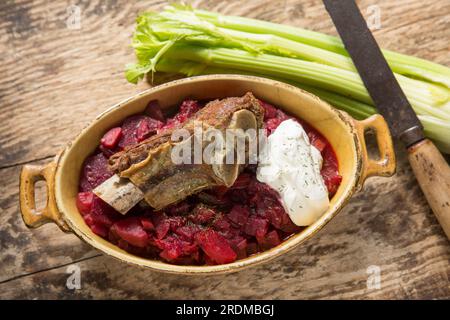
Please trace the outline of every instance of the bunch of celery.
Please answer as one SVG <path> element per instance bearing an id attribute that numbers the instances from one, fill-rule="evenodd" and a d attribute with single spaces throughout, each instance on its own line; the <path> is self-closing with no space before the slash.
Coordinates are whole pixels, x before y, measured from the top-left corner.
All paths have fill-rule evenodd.
<path id="1" fill-rule="evenodd" d="M 133 41 L 138 63 L 127 65 L 126 76 L 129 81 L 135 83 L 147 73 L 156 71 L 181 73 L 189 76 L 194 75 L 217 73 L 237 73 L 258 75 L 276 79 L 293 84 L 317 95 L 328 102 L 358 118 L 364 118 L 376 112 L 372 101 L 343 45 L 338 38 L 310 31 L 247 18 L 226 16 L 182 6 L 168 6 L 160 13 L 150 12 L 142 14 L 138 19 Z M 427 136 L 434 140 L 443 152 L 450 153 L 450 69 L 444 66 L 420 59 L 388 51 L 383 52 L 401 86 L 424 126 Z"/>

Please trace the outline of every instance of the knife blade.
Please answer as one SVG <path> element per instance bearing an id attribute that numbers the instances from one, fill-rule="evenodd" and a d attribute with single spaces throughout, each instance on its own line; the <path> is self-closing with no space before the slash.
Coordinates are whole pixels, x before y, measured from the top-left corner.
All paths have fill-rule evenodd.
<path id="1" fill-rule="evenodd" d="M 366 23 L 354 0 L 322 0 L 353 62 L 378 111 L 383 115 L 394 137 L 398 138 L 406 145 L 408 152 L 408 158 L 414 173 L 427 200 L 448 238 L 450 240 L 450 167 L 441 154 L 431 141 L 425 138 L 422 125 L 403 92 Z"/>
<path id="2" fill-rule="evenodd" d="M 388 124 L 392 135 L 400 139 L 408 146 L 424 139 L 423 128 L 417 116 L 411 106 L 384 57 L 381 51 L 356 4 L 353 0 L 324 0 L 325 6 L 331 17 L 342 40 L 354 63 L 356 68 L 376 107 L 383 116 Z"/>

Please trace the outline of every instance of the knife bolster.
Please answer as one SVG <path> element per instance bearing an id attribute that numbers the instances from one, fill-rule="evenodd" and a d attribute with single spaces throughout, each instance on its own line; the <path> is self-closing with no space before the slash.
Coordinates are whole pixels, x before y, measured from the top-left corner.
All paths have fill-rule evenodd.
<path id="1" fill-rule="evenodd" d="M 419 124 L 408 129 L 401 133 L 399 137 L 400 139 L 405 145 L 408 148 L 413 145 L 425 139 L 424 132 L 423 134 L 423 129 Z"/>

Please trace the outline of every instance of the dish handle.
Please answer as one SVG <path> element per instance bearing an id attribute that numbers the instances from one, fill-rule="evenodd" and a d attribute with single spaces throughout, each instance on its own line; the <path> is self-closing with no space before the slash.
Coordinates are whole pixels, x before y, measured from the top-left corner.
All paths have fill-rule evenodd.
<path id="1" fill-rule="evenodd" d="M 375 114 L 366 119 L 359 121 L 354 121 L 357 133 L 361 146 L 361 152 L 363 168 L 359 184 L 362 187 L 366 179 L 373 176 L 381 176 L 388 177 L 394 175 L 396 168 L 396 162 L 394 149 L 392 140 L 388 126 L 386 122 L 382 116 L 378 114 Z M 365 132 L 370 129 L 373 130 L 375 134 L 379 153 L 379 159 L 374 159 L 370 157 L 367 151 L 365 136 Z"/>
<path id="2" fill-rule="evenodd" d="M 56 205 L 54 182 L 56 167 L 56 160 L 44 165 L 26 165 L 22 167 L 20 178 L 20 193 L 19 195 L 22 218 L 27 227 L 32 228 L 36 228 L 46 223 L 53 222 L 57 224 L 63 231 L 68 232 L 72 231 L 63 219 Z M 39 181 L 45 181 L 47 190 L 47 198 L 45 207 L 40 210 L 36 210 L 35 195 L 35 184 Z"/>

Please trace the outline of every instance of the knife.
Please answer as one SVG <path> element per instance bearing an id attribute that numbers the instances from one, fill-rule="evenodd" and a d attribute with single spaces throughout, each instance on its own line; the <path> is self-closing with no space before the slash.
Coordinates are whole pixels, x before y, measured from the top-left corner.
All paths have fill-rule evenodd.
<path id="1" fill-rule="evenodd" d="M 354 0 L 323 0 L 326 8 L 356 68 L 378 111 L 382 114 L 388 124 L 392 135 L 402 141 L 407 148 L 409 161 L 418 182 L 429 204 L 448 238 L 450 240 L 450 168 L 443 156 L 431 141 L 425 138 L 422 125 L 419 120 L 389 67 Z"/>

